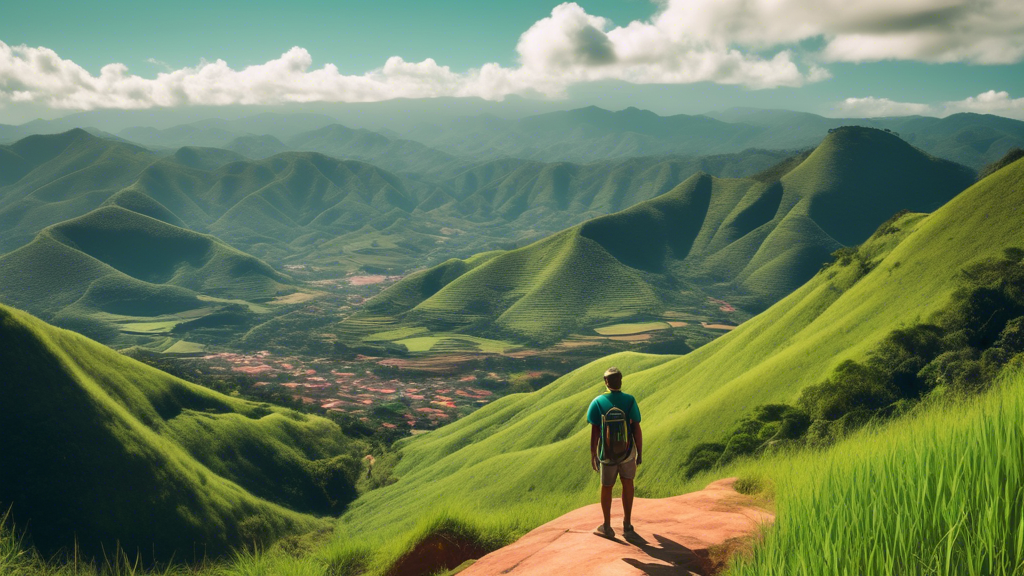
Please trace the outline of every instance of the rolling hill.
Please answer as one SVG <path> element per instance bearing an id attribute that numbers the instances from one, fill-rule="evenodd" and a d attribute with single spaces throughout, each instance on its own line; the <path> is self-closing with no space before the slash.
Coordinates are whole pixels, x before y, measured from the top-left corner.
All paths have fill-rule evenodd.
<path id="1" fill-rule="evenodd" d="M 225 396 L 167 375 L 117 353 L 79 335 L 53 327 L 20 311 L 0 305 L 0 363 L 5 377 L 0 380 L 0 432 L 5 446 L 0 453 L 0 501 L 20 527 L 27 527 L 32 544 L 46 556 L 75 547 L 85 557 L 108 557 L 120 550 L 144 560 L 195 559 L 227 553 L 234 547 L 265 545 L 280 536 L 322 528 L 325 523 L 313 516 L 338 511 L 352 498 L 363 447 L 343 435 L 335 424 L 323 419 Z"/>
<path id="2" fill-rule="evenodd" d="M 108 342 L 116 337 L 117 330 L 111 321 L 124 317 L 156 317 L 211 307 L 199 296 L 241 300 L 265 300 L 294 290 L 288 279 L 260 260 L 232 248 L 210 236 L 196 233 L 118 206 L 107 206 L 46 229 L 27 245 L 0 257 L 0 301 L 21 308 Z"/>
<path id="3" fill-rule="evenodd" d="M 496 331 L 528 339 L 551 341 L 576 331 L 626 319 L 695 311 L 712 297 L 754 312 L 765 308 L 809 280 L 834 250 L 866 240 L 888 217 L 902 209 L 934 210 L 972 183 L 972 170 L 930 157 L 891 134 L 872 129 L 846 128 L 829 135 L 816 150 L 797 164 L 795 160 L 759 179 L 719 179 L 703 173 L 692 176 L 667 193 L 614 214 L 594 219 L 526 247 L 492 257 L 478 267 L 454 263 L 413 275 L 368 302 L 361 317 L 396 317 L 404 322 L 445 330 Z M 437 276 L 444 281 L 423 282 L 421 278 Z"/>
<path id="4" fill-rule="evenodd" d="M 507 538 L 510 531 L 520 533 L 591 501 L 596 482 L 587 462 L 585 406 L 602 388 L 601 373 L 611 364 L 625 371 L 624 389 L 637 397 L 643 416 L 645 453 L 638 484 L 641 497 L 666 497 L 707 481 L 706 475 L 689 482 L 685 473 L 689 450 L 701 442 L 715 442 L 759 405 L 795 401 L 804 389 L 823 381 L 847 360 L 862 361 L 896 329 L 927 322 L 947 307 L 963 280 L 961 270 L 985 258 L 998 258 L 1010 247 L 1019 258 L 1024 241 L 1024 160 L 1019 160 L 975 184 L 930 215 L 905 214 L 874 235 L 856 251 L 858 258 L 823 269 L 795 292 L 730 333 L 680 358 L 623 353 L 589 364 L 535 392 L 505 397 L 442 429 L 403 442 L 397 483 L 362 496 L 342 518 L 335 547 L 324 555 L 360 554 L 381 574 L 432 527 L 457 526 L 452 532 L 482 538 Z M 787 538 L 821 529 L 800 551 L 806 561 L 848 529 L 861 537 L 847 548 L 829 549 L 852 564 L 869 558 L 874 530 L 885 530 L 895 543 L 906 542 L 894 518 L 883 526 L 866 518 L 879 517 L 870 492 L 885 493 L 886 510 L 915 526 L 935 524 L 927 542 L 965 562 L 980 549 L 944 543 L 950 527 L 940 515 L 922 520 L 917 491 L 940 494 L 950 483 L 934 481 L 936 466 L 979 480 L 976 493 L 1019 503 L 1013 480 L 1020 470 L 998 482 L 982 481 L 1008 448 L 1020 462 L 1019 418 L 1021 406 L 1018 377 L 1016 387 L 975 409 L 953 408 L 885 435 L 886 430 L 855 438 L 824 455 L 818 452 L 779 456 L 776 467 L 781 479 L 813 468 L 824 473 L 803 479 L 800 494 L 778 486 L 811 524 L 789 524 Z M 977 529 L 999 525 L 979 520 L 986 501 L 939 498 L 936 507 L 955 503 Z M 764 563 L 786 563 L 790 549 L 779 548 Z M 859 520 L 838 527 L 827 518 L 846 521 L 846 505 Z M 986 447 L 968 458 L 962 448 L 977 443 Z M 749 473 L 770 468 L 748 463 L 739 465 Z M 1011 449 L 996 439 L 1013 437 Z M 1020 517 L 1016 511 L 1008 527 L 1013 530 Z M 878 478 L 877 483 L 853 484 L 866 478 Z"/>
<path id="5" fill-rule="evenodd" d="M 98 138 L 79 128 L 62 134 L 29 136 L 9 146 L 0 146 L 0 254 L 27 243 L 42 228 L 83 214 L 97 207 L 112 194 L 131 183 L 155 158 L 150 152 L 139 147 Z"/>

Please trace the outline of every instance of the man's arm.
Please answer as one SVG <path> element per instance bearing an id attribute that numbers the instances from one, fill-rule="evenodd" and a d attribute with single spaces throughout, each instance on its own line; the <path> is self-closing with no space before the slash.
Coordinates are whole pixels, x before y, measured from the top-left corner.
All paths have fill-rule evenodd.
<path id="1" fill-rule="evenodd" d="M 637 452 L 636 463 L 639 466 L 642 462 L 642 432 L 640 422 L 634 422 L 632 425 L 633 437 Z"/>
<path id="2" fill-rule="evenodd" d="M 594 471 L 599 471 L 598 464 L 598 447 L 601 433 L 599 425 L 592 425 L 591 443 L 590 447 L 591 455 L 591 464 Z"/>

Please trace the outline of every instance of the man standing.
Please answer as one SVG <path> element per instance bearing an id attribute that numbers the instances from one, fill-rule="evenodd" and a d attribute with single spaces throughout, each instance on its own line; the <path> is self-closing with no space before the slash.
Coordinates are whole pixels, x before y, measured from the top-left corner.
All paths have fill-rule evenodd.
<path id="1" fill-rule="evenodd" d="M 634 495 L 634 479 L 637 468 L 642 462 L 642 434 L 640 424 L 640 412 L 634 396 L 621 392 L 623 374 L 616 367 L 610 367 L 604 374 L 604 381 L 609 392 L 594 399 L 588 408 L 587 421 L 592 425 L 591 444 L 591 461 L 593 469 L 601 474 L 601 490 L 600 497 L 604 521 L 594 532 L 599 535 L 614 539 L 615 533 L 610 524 L 612 492 L 617 476 L 621 476 L 624 535 L 629 536 L 634 534 L 631 522 L 631 514 Z"/>

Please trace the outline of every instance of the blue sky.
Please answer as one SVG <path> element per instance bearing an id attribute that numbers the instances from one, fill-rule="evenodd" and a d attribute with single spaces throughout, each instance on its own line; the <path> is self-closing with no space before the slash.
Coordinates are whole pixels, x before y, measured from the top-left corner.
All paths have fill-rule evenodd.
<path id="1" fill-rule="evenodd" d="M 377 100 L 395 97 L 470 96 L 497 99 L 513 94 L 564 101 L 566 107 L 593 104 L 615 109 L 633 105 L 665 113 L 696 113 L 733 106 L 784 108 L 847 116 L 974 111 L 1024 118 L 1024 13 L 1016 0 L 861 0 L 852 8 L 839 0 L 581 0 L 573 4 L 534 0 L 512 2 L 379 0 L 374 2 L 74 2 L 6 0 L 0 30 L 0 122 L 15 123 L 39 116 L 54 117 L 85 109 L 163 106 L 274 104 L 283 102 Z M 126 67 L 101 73 L 112 62 Z"/>

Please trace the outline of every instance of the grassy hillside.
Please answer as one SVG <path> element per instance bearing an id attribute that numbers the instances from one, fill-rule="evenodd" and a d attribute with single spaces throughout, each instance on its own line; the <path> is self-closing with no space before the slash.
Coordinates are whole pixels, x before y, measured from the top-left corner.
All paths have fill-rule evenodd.
<path id="1" fill-rule="evenodd" d="M 130 359 L 81 336 L 49 326 L 23 312 L 0 305 L 0 364 L 5 375 L 0 381 L 0 434 L 5 440 L 0 456 L 0 502 L 20 527 L 28 529 L 32 543 L 46 555 L 75 544 L 87 556 L 123 547 L 132 557 L 192 559 L 196 555 L 225 553 L 229 547 L 271 541 L 281 535 L 315 529 L 324 525 L 308 513 L 323 514 L 338 510 L 353 497 L 362 446 L 345 438 L 335 424 L 322 419 L 228 397 L 175 378 Z"/>
<path id="2" fill-rule="evenodd" d="M 342 519 L 340 534 L 367 534 L 367 540 L 390 538 L 432 515 L 457 515 L 491 531 L 510 526 L 531 527 L 591 500 L 597 482 L 587 463 L 584 407 L 602 388 L 600 375 L 609 364 L 619 366 L 626 374 L 624 389 L 637 397 L 644 417 L 645 457 L 638 488 L 642 496 L 670 496 L 690 485 L 684 472 L 689 451 L 698 443 L 716 441 L 759 404 L 795 401 L 803 389 L 821 382 L 846 360 L 863 360 L 893 329 L 922 323 L 947 306 L 959 283 L 959 270 L 980 259 L 1000 256 L 1005 248 L 1022 246 L 1024 161 L 1018 161 L 976 184 L 931 215 L 905 215 L 873 238 L 857 252 L 871 265 L 863 268 L 854 262 L 832 266 L 762 314 L 715 341 L 682 357 L 619 354 L 583 367 L 536 392 L 506 397 L 451 425 L 404 442 L 397 483 L 365 495 Z M 358 548 L 358 537 L 347 543 L 340 536 L 337 550 Z M 380 554 L 399 554 L 400 545 Z M 418 517 L 409 517 L 407 509 L 420 510 Z"/>
<path id="3" fill-rule="evenodd" d="M 150 152 L 135 146 L 97 138 L 78 128 L 62 134 L 28 137 L 8 146 L 0 147 L 0 254 L 29 242 L 37 232 L 46 226 L 81 215 L 97 207 L 113 193 L 132 182 L 155 158 Z"/>
<path id="4" fill-rule="evenodd" d="M 208 303 L 198 300 L 199 295 L 248 300 L 270 299 L 280 293 L 293 291 L 288 279 L 263 262 L 230 247 L 212 237 L 192 232 L 117 206 L 106 206 L 82 216 L 46 229 L 30 244 L 0 257 L 0 301 L 22 308 L 107 342 L 116 337 L 117 329 L 108 321 L 121 317 L 153 317 L 209 307 Z"/>
<path id="5" fill-rule="evenodd" d="M 494 258 L 476 268 L 448 263 L 397 284 L 369 302 L 364 315 L 388 315 L 434 328 L 490 329 L 533 339 L 553 339 L 578 330 L 625 318 L 697 311 L 712 296 L 756 313 L 807 281 L 836 249 L 864 241 L 882 222 L 901 209 L 932 211 L 973 182 L 973 172 L 961 166 L 927 156 L 894 136 L 878 130 L 851 128 L 832 133 L 812 154 L 802 155 L 755 179 L 721 179 L 697 173 L 665 194 L 617 213 L 591 220 L 550 238 Z M 422 284 L 423 278 L 440 275 L 451 278 L 446 282 Z"/>
<path id="6" fill-rule="evenodd" d="M 968 405 L 935 406 L 901 422 L 862 433 L 822 454 L 812 453 L 742 464 L 729 473 L 742 475 L 749 486 L 774 490 L 778 519 L 749 559 L 738 560 L 727 573 L 734 576 L 809 573 L 903 574 L 922 573 L 945 575 L 973 574 L 1012 575 L 1024 570 L 1024 493 L 1019 489 L 1024 471 L 1024 375 L 1019 371 L 1009 373 L 994 392 Z"/>

